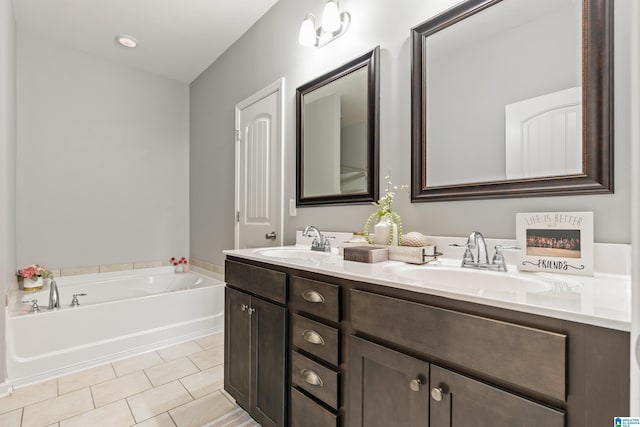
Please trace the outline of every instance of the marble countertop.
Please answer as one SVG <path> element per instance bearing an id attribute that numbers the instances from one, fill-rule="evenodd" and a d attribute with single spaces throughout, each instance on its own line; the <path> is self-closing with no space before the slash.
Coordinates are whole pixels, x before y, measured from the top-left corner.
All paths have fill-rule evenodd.
<path id="1" fill-rule="evenodd" d="M 571 321 L 630 332 L 631 316 L 631 279 L 629 275 L 604 273 L 597 273 L 592 277 L 541 272 L 519 272 L 514 265 L 508 265 L 508 273 L 460 269 L 460 260 L 452 258 L 441 258 L 438 263 L 418 266 L 396 261 L 389 261 L 371 264 L 344 260 L 335 250 L 330 254 L 315 255 L 295 258 L 285 252 L 298 248 L 304 250 L 309 249 L 306 245 L 275 248 L 229 250 L 223 251 L 226 255 L 348 279 L 362 281 L 422 293 Z M 446 276 L 452 271 L 463 279 L 444 282 L 430 277 Z M 465 280 L 466 276 L 474 280 Z"/>

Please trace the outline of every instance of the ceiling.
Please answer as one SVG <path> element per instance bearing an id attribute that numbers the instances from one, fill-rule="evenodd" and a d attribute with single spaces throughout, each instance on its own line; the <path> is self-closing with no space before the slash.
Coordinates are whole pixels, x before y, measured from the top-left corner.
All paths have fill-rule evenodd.
<path id="1" fill-rule="evenodd" d="M 12 0 L 18 31 L 37 34 L 52 42 L 93 54 L 103 58 L 157 74 L 189 84 L 213 62 L 275 4 L 278 0 Z M 115 35 L 121 33 L 130 34 L 138 40 L 138 47 L 133 50 L 115 44 Z"/>

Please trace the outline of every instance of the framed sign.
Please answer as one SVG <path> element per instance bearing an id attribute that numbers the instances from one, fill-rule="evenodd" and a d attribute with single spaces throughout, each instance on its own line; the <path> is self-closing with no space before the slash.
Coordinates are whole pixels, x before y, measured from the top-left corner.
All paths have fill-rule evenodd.
<path id="1" fill-rule="evenodd" d="M 537 213 L 516 213 L 516 238 L 520 249 L 518 263 L 518 270 L 539 271 L 568 274 L 593 275 L 593 212 L 558 212 L 552 213 L 541 212 Z"/>

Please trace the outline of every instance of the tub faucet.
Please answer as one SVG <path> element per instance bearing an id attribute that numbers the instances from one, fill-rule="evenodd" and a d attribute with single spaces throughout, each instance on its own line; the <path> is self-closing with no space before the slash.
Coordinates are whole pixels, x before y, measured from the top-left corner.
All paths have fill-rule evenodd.
<path id="1" fill-rule="evenodd" d="M 56 281 L 52 278 L 50 281 L 50 287 L 49 302 L 48 309 L 51 310 L 55 308 L 59 308 L 60 306 L 60 301 L 58 289 Z"/>
<path id="2" fill-rule="evenodd" d="M 310 226 L 306 226 L 302 234 L 306 237 L 310 237 L 310 233 L 311 231 L 315 232 L 316 237 L 314 239 L 311 246 L 312 251 L 330 252 L 331 248 L 329 240 L 323 236 L 319 230 L 313 225 L 308 225 Z"/>

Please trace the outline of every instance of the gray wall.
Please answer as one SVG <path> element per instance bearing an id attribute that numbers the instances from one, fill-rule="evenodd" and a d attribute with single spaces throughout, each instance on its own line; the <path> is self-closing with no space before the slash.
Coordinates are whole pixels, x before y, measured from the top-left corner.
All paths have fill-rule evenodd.
<path id="1" fill-rule="evenodd" d="M 189 256 L 189 184 L 188 85 L 114 63 L 79 51 L 59 46 L 31 34 L 18 32 L 18 132 L 17 203 L 18 265 L 37 263 L 60 268 L 167 259 L 171 256 Z"/>
<path id="2" fill-rule="evenodd" d="M 300 47 L 297 42 L 298 27 L 307 12 L 320 16 L 324 1 L 281 0 L 222 56 L 191 84 L 190 100 L 191 256 L 222 265 L 224 257 L 220 250 L 233 247 L 234 163 L 234 105 L 283 75 L 285 79 L 285 208 L 289 199 L 295 198 L 295 88 L 380 44 L 381 50 L 381 101 L 380 150 L 381 192 L 385 184 L 383 177 L 390 170 L 394 184 L 410 183 L 410 28 L 455 4 L 459 0 L 419 1 L 345 0 L 341 5 L 353 16 L 349 33 L 321 49 Z M 408 194 L 397 194 L 394 208 L 403 218 L 406 231 L 419 231 L 426 234 L 461 236 L 478 229 L 488 236 L 499 238 L 515 238 L 515 213 L 531 211 L 593 211 L 595 218 L 595 238 L 597 242 L 629 243 L 630 239 L 629 88 L 628 53 L 629 43 L 629 2 L 616 2 L 615 123 L 615 166 L 616 194 L 608 195 L 449 202 L 410 204 Z M 285 216 L 285 243 L 294 243 L 296 230 L 313 223 L 323 229 L 352 231 L 361 230 L 368 215 L 374 211 L 372 205 L 298 208 L 296 217 Z"/>
<path id="3" fill-rule="evenodd" d="M 16 111 L 17 107 L 16 82 L 16 27 L 10 0 L 0 0 L 0 170 L 0 294 L 3 298 L 8 287 L 15 283 L 16 261 L 16 234 L 15 230 L 16 216 L 15 211 L 16 189 L 16 152 L 17 136 Z M 5 347 L 5 315 L 0 317 L 0 382 L 6 378 Z"/>

